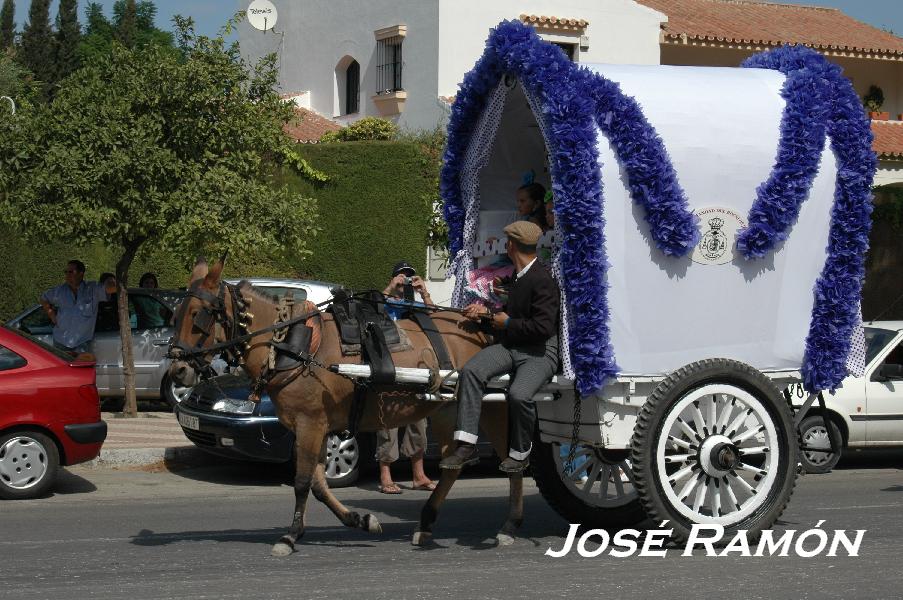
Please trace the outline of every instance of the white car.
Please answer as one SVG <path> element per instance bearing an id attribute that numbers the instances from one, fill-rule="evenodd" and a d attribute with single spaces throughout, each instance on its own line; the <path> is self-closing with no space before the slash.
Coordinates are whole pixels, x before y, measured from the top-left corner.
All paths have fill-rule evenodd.
<path id="1" fill-rule="evenodd" d="M 839 438 L 841 448 L 855 448 L 903 446 L 903 321 L 877 321 L 867 323 L 865 328 L 866 344 L 865 373 L 863 377 L 848 376 L 834 394 L 824 393 L 828 425 Z M 800 424 L 801 439 L 804 449 L 801 454 L 802 465 L 809 473 L 824 473 L 833 468 L 840 458 L 840 452 L 832 453 L 828 433 L 817 400 Z M 794 394 L 793 401 L 796 405 L 802 404 L 801 394 Z M 827 451 L 818 451 L 811 448 L 825 448 Z"/>
<path id="2" fill-rule="evenodd" d="M 238 279 L 228 279 L 227 284 L 237 284 L 241 281 L 248 281 L 253 286 L 269 294 L 277 299 L 291 290 L 296 300 L 301 300 L 302 296 L 298 291 L 303 291 L 306 299 L 316 304 L 320 304 L 332 298 L 332 289 L 339 286 L 336 284 L 313 280 L 284 279 L 256 277 Z"/>

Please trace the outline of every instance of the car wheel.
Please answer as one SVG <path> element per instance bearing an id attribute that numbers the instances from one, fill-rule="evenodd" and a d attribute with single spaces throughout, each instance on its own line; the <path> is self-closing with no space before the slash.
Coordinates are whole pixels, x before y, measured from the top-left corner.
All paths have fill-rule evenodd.
<path id="1" fill-rule="evenodd" d="M 59 466 L 59 454 L 55 443 L 44 434 L 32 431 L 15 431 L 0 436 L 0 498 L 11 499 L 22 499 L 39 497 L 45 494 L 54 483 Z"/>
<path id="2" fill-rule="evenodd" d="M 161 384 L 161 396 L 171 408 L 174 408 L 190 395 L 194 386 L 185 386 L 176 384 L 168 375 L 165 375 Z"/>
<path id="3" fill-rule="evenodd" d="M 326 439 L 326 453 L 325 470 L 327 482 L 331 488 L 347 487 L 355 483 L 359 477 L 364 455 L 359 437 L 353 437 L 343 441 L 340 436 L 331 432 Z"/>
<path id="4" fill-rule="evenodd" d="M 800 425 L 800 439 L 802 448 L 800 458 L 803 468 L 807 473 L 818 474 L 826 473 L 833 469 L 840 460 L 841 452 L 831 452 L 831 446 L 829 435 L 834 438 L 836 448 L 840 449 L 842 445 L 842 437 L 838 427 L 829 416 L 825 421 L 821 415 L 813 415 L 804 419 Z M 826 451 L 812 450 L 812 448 L 819 449 L 823 447 Z"/>

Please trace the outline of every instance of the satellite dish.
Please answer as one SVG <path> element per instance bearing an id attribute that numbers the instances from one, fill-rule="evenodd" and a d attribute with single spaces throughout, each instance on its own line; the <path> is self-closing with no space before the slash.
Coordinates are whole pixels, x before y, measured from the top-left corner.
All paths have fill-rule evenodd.
<path id="1" fill-rule="evenodd" d="M 265 31 L 273 28 L 277 20 L 277 11 L 273 3 L 268 0 L 253 0 L 247 10 L 247 18 L 250 25 L 259 30 Z"/>

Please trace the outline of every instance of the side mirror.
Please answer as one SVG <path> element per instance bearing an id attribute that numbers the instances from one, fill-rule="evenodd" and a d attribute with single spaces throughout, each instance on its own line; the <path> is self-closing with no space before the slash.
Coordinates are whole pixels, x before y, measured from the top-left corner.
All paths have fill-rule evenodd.
<path id="1" fill-rule="evenodd" d="M 903 379 L 903 365 L 897 364 L 890 364 L 886 363 L 881 365 L 876 373 L 877 376 L 876 381 L 884 381 L 899 380 Z"/>

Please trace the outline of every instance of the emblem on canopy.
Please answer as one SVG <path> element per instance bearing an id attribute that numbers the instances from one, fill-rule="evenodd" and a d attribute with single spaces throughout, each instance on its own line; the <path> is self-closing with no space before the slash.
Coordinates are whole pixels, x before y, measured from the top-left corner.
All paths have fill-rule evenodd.
<path id="1" fill-rule="evenodd" d="M 723 207 L 709 207 L 695 210 L 695 212 L 700 218 L 700 223 L 702 227 L 702 238 L 694 250 L 692 256 L 693 262 L 706 265 L 721 265 L 732 261 L 734 257 L 736 231 L 746 227 L 744 219 L 734 211 Z"/>

